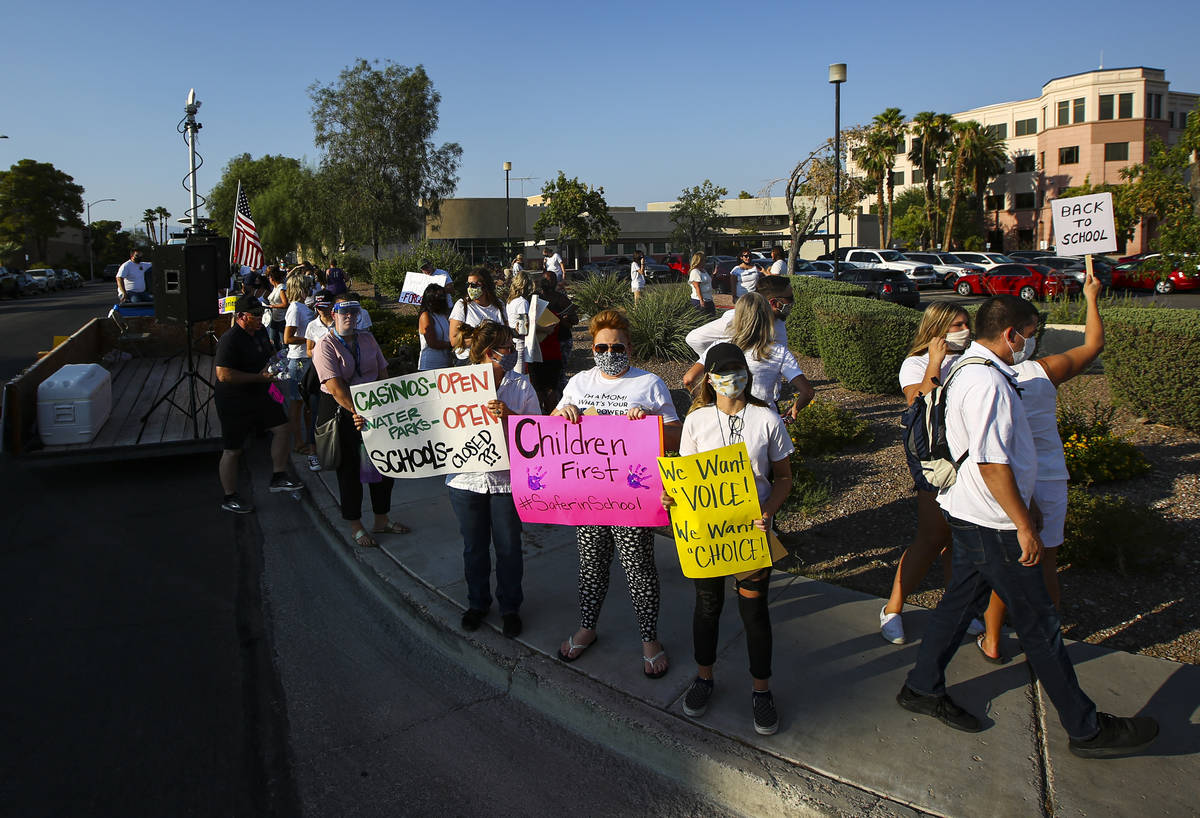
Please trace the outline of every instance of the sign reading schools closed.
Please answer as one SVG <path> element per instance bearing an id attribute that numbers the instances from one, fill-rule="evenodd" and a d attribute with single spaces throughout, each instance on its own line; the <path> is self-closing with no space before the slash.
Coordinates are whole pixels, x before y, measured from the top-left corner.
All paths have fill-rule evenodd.
<path id="1" fill-rule="evenodd" d="M 485 408 L 496 396 L 491 365 L 475 365 L 421 372 L 351 387 L 355 410 L 368 421 L 362 432 L 365 448 L 380 474 L 393 477 L 414 478 L 441 474 L 506 470 L 509 464 L 502 425 Z"/>
<path id="2" fill-rule="evenodd" d="M 1116 235 L 1111 193 L 1104 193 L 1059 199 L 1052 201 L 1053 227 L 1056 239 L 1056 253 L 1061 256 L 1079 256 L 1117 251 Z"/>

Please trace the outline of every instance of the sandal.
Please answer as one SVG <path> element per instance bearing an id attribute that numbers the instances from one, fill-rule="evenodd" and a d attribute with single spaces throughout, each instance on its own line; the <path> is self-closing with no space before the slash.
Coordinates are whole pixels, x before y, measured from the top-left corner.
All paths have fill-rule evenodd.
<path id="1" fill-rule="evenodd" d="M 595 636 L 592 641 L 584 644 L 578 644 L 573 641 L 573 634 L 567 639 L 568 649 L 564 654 L 560 646 L 558 653 L 558 657 L 561 661 L 569 663 L 574 661 L 581 657 L 586 650 L 596 643 L 598 639 L 598 635 Z M 577 649 L 579 653 L 574 653 Z"/>
<path id="2" fill-rule="evenodd" d="M 1004 655 L 1002 651 L 999 656 L 995 657 L 990 656 L 985 650 L 983 646 L 984 634 L 979 634 L 976 640 L 976 644 L 981 654 L 986 661 L 992 664 L 999 665 L 1003 665 L 1008 663 L 1010 659 Z"/>
<path id="3" fill-rule="evenodd" d="M 378 543 L 364 527 L 356 531 L 353 535 L 354 542 L 361 547 L 367 548 L 378 547 Z"/>
<path id="4" fill-rule="evenodd" d="M 665 675 L 669 669 L 669 664 L 658 671 L 654 671 L 654 666 L 660 659 L 664 659 L 666 655 L 665 648 L 652 657 L 647 657 L 643 655 L 643 662 L 645 663 L 644 674 L 648 679 L 658 679 Z"/>
<path id="5" fill-rule="evenodd" d="M 373 533 L 407 534 L 412 532 L 410 528 L 398 522 L 390 521 L 385 528 L 377 528 L 373 529 Z"/>

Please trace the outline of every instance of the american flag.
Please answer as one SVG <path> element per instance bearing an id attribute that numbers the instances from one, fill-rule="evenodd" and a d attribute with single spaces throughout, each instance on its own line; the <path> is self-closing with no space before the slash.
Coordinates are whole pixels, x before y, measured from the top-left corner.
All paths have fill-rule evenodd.
<path id="1" fill-rule="evenodd" d="M 262 267 L 264 259 L 263 249 L 252 217 L 248 201 L 239 181 L 234 219 L 231 255 L 231 262 L 257 270 Z"/>

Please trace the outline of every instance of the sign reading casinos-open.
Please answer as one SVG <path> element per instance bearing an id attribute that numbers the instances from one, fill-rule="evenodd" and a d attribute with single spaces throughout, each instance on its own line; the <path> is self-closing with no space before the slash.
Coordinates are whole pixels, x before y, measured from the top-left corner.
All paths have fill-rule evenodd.
<path id="1" fill-rule="evenodd" d="M 1051 202 L 1057 254 L 1061 256 L 1080 256 L 1103 253 L 1116 252 L 1117 246 L 1111 193 L 1105 193 L 1058 199 Z"/>

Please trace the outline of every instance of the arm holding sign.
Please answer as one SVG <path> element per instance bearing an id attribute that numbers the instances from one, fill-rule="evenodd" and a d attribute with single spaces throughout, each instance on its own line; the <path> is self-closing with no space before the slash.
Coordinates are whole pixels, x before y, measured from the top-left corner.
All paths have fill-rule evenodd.
<path id="1" fill-rule="evenodd" d="M 1104 330 L 1098 307 L 1098 297 L 1103 285 L 1092 272 L 1086 274 L 1084 293 L 1087 305 L 1084 343 L 1059 354 L 1052 355 L 1041 358 L 1036 361 L 1045 371 L 1050 381 L 1057 387 L 1084 371 L 1097 358 L 1104 348 Z"/>

